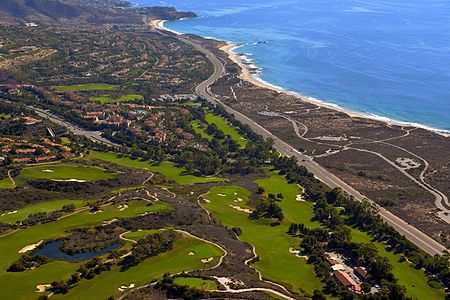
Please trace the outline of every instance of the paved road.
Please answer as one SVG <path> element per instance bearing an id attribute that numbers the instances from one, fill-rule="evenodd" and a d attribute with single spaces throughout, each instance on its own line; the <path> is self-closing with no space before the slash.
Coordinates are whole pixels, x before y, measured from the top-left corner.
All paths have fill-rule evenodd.
<path id="1" fill-rule="evenodd" d="M 110 141 L 106 139 L 101 136 L 101 131 L 88 131 L 81 128 L 65 120 L 60 117 L 55 115 L 48 111 L 38 108 L 32 106 L 28 106 L 28 108 L 33 110 L 42 117 L 47 118 L 51 121 L 59 125 L 66 127 L 70 131 L 76 135 L 84 136 L 95 142 L 102 143 L 107 145 L 117 147 L 121 146 Z"/>
<path id="2" fill-rule="evenodd" d="M 274 148 L 288 156 L 293 156 L 297 158 L 300 165 L 307 167 L 310 172 L 314 173 L 316 177 L 332 188 L 339 187 L 360 201 L 367 198 L 363 195 L 336 176 L 315 162 L 309 157 L 304 155 L 257 123 L 243 114 L 224 104 L 221 100 L 214 97 L 210 91 L 210 86 L 226 73 L 223 63 L 208 50 L 200 45 L 185 38 L 179 35 L 179 39 L 191 45 L 206 56 L 214 66 L 214 73 L 208 79 L 196 87 L 196 93 L 211 102 L 222 105 L 226 111 L 234 115 L 236 119 L 252 128 L 252 130 L 266 138 L 272 138 L 274 141 Z M 380 215 L 386 223 L 390 225 L 420 248 L 431 255 L 439 254 L 448 249 L 424 233 L 393 214 L 382 207 L 378 207 Z"/>

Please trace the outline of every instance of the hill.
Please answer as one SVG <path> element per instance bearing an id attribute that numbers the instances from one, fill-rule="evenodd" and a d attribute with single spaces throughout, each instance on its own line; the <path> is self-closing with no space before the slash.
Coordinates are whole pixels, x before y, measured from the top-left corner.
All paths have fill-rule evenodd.
<path id="1" fill-rule="evenodd" d="M 167 7 L 159 7 L 133 8 L 129 2 L 117 0 L 95 0 L 91 1 L 87 0 L 2 0 L 2 4 L 0 7 L 0 23 L 7 24 L 11 24 L 24 22 L 53 23 L 57 22 L 72 23 L 114 24 L 141 24 L 144 16 L 152 18 L 167 19 L 175 19 L 185 17 L 195 17 L 193 13 L 178 12 L 175 8 Z"/>

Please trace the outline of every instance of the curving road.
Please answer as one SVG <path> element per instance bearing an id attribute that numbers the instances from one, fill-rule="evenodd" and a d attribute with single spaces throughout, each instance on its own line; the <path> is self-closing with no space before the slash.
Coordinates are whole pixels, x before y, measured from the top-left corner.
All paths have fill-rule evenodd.
<path id="1" fill-rule="evenodd" d="M 205 48 L 181 35 L 177 35 L 178 39 L 190 45 L 206 56 L 214 66 L 214 72 L 209 78 L 197 86 L 195 91 L 198 95 L 203 97 L 208 101 L 215 104 L 220 104 L 229 113 L 233 114 L 237 120 L 251 127 L 253 131 L 261 135 L 265 138 L 270 138 L 274 140 L 274 148 L 283 154 L 289 156 L 293 156 L 297 158 L 300 164 L 306 167 L 320 180 L 332 188 L 339 187 L 359 201 L 367 199 L 366 197 L 317 163 L 311 160 L 308 156 L 304 155 L 287 143 L 280 139 L 262 126 L 243 114 L 226 105 L 219 99 L 212 95 L 210 88 L 216 81 L 226 73 L 224 65 L 215 55 Z M 377 206 L 380 214 L 384 221 L 390 225 L 421 249 L 432 255 L 439 254 L 448 249 L 424 233 L 393 214 L 382 207 Z M 158 28 L 159 32 L 166 34 L 163 28 Z M 166 33 L 173 37 L 174 33 Z"/>

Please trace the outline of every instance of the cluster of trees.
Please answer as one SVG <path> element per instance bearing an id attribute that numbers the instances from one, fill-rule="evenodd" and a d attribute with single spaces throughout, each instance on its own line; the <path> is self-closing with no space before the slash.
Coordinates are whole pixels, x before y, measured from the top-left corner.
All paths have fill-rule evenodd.
<path id="1" fill-rule="evenodd" d="M 33 213 L 28 215 L 27 219 L 19 222 L 22 227 L 26 227 L 33 226 L 40 223 L 46 223 L 54 221 L 61 217 L 63 214 L 68 213 L 75 211 L 76 208 L 74 204 L 67 204 L 62 207 L 62 209 L 54 211 L 49 213 L 45 212 L 41 212 Z"/>
<path id="2" fill-rule="evenodd" d="M 279 221 L 273 224 L 274 225 L 278 225 L 283 220 L 284 216 L 282 210 L 275 202 L 276 201 L 274 198 L 270 198 L 262 197 L 258 202 L 255 207 L 255 209 L 249 216 L 250 219 L 269 218 L 274 218 L 278 220 Z"/>
<path id="3" fill-rule="evenodd" d="M 406 289 L 402 286 L 398 285 L 392 271 L 392 267 L 389 261 L 384 257 L 379 256 L 376 248 L 373 244 L 355 243 L 350 242 L 350 229 L 344 225 L 337 226 L 331 233 L 328 229 L 318 228 L 312 229 L 308 228 L 302 224 L 291 224 L 288 231 L 289 234 L 302 237 L 302 241 L 300 245 L 304 250 L 304 254 L 308 256 L 308 263 L 314 264 L 314 268 L 317 275 L 321 278 L 325 285 L 325 292 L 341 299 L 355 299 L 356 296 L 345 288 L 330 275 L 330 271 L 331 265 L 326 258 L 324 249 L 327 247 L 331 248 L 336 247 L 341 251 L 349 254 L 359 264 L 365 266 L 368 270 L 372 279 L 379 283 L 381 287 L 380 291 L 374 295 L 365 295 L 361 297 L 364 299 L 406 299 Z M 362 285 L 365 292 L 370 291 L 370 285 L 366 283 Z"/>
<path id="4" fill-rule="evenodd" d="M 70 280 L 67 282 L 70 284 L 74 284 L 78 282 L 83 278 L 87 279 L 91 279 L 105 271 L 109 271 L 111 268 L 112 264 L 109 262 L 103 262 L 101 258 L 95 257 L 89 261 L 84 264 L 80 266 L 76 273 L 72 275 Z"/>
<path id="5" fill-rule="evenodd" d="M 140 240 L 133 246 L 131 255 L 124 258 L 122 262 L 120 263 L 122 271 L 126 270 L 132 267 L 137 265 L 144 260 L 150 257 L 152 257 L 165 252 L 171 249 L 175 240 L 179 238 L 179 234 L 171 231 L 165 231 L 149 235 L 144 238 Z"/>
<path id="6" fill-rule="evenodd" d="M 350 196 L 339 188 L 328 191 L 326 198 L 327 202 L 336 206 L 343 206 L 345 214 L 349 216 L 348 223 L 368 233 L 376 239 L 389 245 L 394 252 L 402 254 L 419 269 L 424 269 L 430 275 L 436 276 L 442 283 L 446 287 L 450 286 L 450 258 L 448 252 L 443 255 L 436 255 L 433 257 L 425 253 L 383 221 L 379 215 L 376 207 L 367 201 L 360 202 L 356 201 Z"/>
<path id="7" fill-rule="evenodd" d="M 15 229 L 19 226 L 12 224 L 0 222 L 0 234 L 1 234 L 7 231 L 13 229 Z"/>
<path id="8" fill-rule="evenodd" d="M 63 243 L 61 247 L 60 246 L 61 250 L 71 255 L 75 253 L 85 252 L 90 251 L 98 251 L 108 246 L 119 242 L 119 234 L 123 232 L 123 229 L 117 227 L 107 226 L 99 226 L 94 228 L 89 228 L 77 229 L 73 230 L 71 235 L 68 236 L 63 239 Z"/>
<path id="9" fill-rule="evenodd" d="M 15 261 L 7 270 L 7 272 L 22 272 L 32 268 L 35 268 L 41 265 L 45 264 L 49 262 L 49 259 L 45 256 L 37 255 L 33 255 L 29 253 L 26 253 L 19 258 L 19 260 Z"/>
<path id="10" fill-rule="evenodd" d="M 212 154 L 199 151 L 184 151 L 177 156 L 175 156 L 174 160 L 179 166 L 184 166 L 188 173 L 203 175 L 213 175 L 219 172 L 219 171 L 222 166 L 221 160 L 216 156 Z"/>

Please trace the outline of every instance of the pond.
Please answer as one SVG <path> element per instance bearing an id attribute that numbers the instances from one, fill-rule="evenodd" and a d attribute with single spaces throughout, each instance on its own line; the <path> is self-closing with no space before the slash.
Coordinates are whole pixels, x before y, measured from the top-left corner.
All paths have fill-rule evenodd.
<path id="1" fill-rule="evenodd" d="M 104 248 L 98 251 L 90 251 L 78 253 L 71 255 L 67 253 L 62 251 L 60 248 L 64 242 L 61 240 L 57 240 L 47 244 L 43 247 L 34 252 L 35 255 L 40 255 L 45 256 L 51 259 L 67 261 L 72 262 L 76 262 L 88 260 L 92 258 L 106 253 L 113 250 L 120 248 L 122 244 L 117 243 Z"/>

